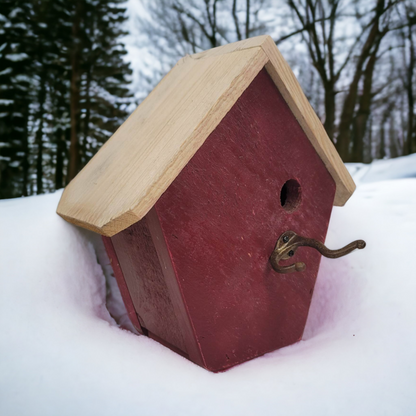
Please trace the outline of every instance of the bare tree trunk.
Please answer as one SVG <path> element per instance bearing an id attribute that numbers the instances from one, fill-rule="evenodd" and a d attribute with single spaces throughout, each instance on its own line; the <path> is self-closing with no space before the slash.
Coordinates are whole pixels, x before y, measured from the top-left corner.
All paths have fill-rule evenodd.
<path id="1" fill-rule="evenodd" d="M 233 0 L 232 10 L 232 14 L 234 22 L 236 32 L 237 40 L 242 40 L 241 31 L 240 32 L 239 22 L 237 14 L 237 0 Z"/>
<path id="2" fill-rule="evenodd" d="M 328 3 L 328 7 L 320 0 L 313 1 L 308 0 L 304 3 L 291 0 L 286 0 L 288 5 L 297 17 L 302 27 L 293 33 L 301 33 L 303 39 L 306 45 L 313 64 L 321 79 L 324 89 L 325 111 L 325 118 L 324 127 L 329 137 L 334 140 L 335 126 L 336 105 L 335 96 L 336 94 L 335 87 L 344 66 L 350 57 L 346 58 L 345 63 L 338 71 L 335 71 L 334 40 L 335 27 L 337 19 L 337 12 L 340 1 L 336 0 Z"/>
<path id="3" fill-rule="evenodd" d="M 218 46 L 217 35 L 217 4 L 218 0 L 213 0 L 212 11 L 212 13 L 210 9 L 210 2 L 209 0 L 205 0 L 206 7 L 206 11 L 208 23 L 210 27 L 211 33 L 208 37 L 210 41 L 213 48 Z"/>
<path id="4" fill-rule="evenodd" d="M 66 145 L 66 139 L 64 130 L 60 127 L 57 131 L 56 136 L 57 148 L 56 152 L 57 156 L 55 170 L 55 189 L 59 189 L 64 187 L 64 164 Z"/>
<path id="5" fill-rule="evenodd" d="M 371 55 L 368 61 L 364 72 L 363 91 L 359 99 L 359 108 L 355 118 L 353 144 L 353 154 L 352 161 L 357 162 L 362 162 L 364 157 L 364 140 L 367 128 L 367 125 L 371 109 L 373 76 L 376 60 L 376 56 L 378 48 L 376 48 Z"/>
<path id="6" fill-rule="evenodd" d="M 335 87 L 333 83 L 329 82 L 325 88 L 325 118 L 324 127 L 330 139 L 333 140 L 335 133 L 335 113 L 336 109 L 335 98 Z"/>
<path id="7" fill-rule="evenodd" d="M 395 116 L 394 114 L 390 116 L 389 125 L 389 142 L 390 158 L 395 158 L 398 156 L 397 145 L 396 133 L 395 126 Z"/>
<path id="8" fill-rule="evenodd" d="M 379 159 L 384 159 L 386 155 L 385 150 L 385 131 L 384 118 L 383 121 L 380 127 L 380 138 L 379 149 L 377 157 Z"/>
<path id="9" fill-rule="evenodd" d="M 368 132 L 368 138 L 367 143 L 364 143 L 363 158 L 363 162 L 366 163 L 370 163 L 373 159 L 373 139 L 374 141 L 373 132 L 373 119 L 370 113 L 368 125 L 369 123 Z"/>
<path id="10" fill-rule="evenodd" d="M 248 39 L 250 35 L 250 0 L 246 0 L 246 16 L 245 33 L 245 38 Z"/>
<path id="11" fill-rule="evenodd" d="M 409 55 L 409 65 L 407 69 L 405 86 L 407 95 L 408 105 L 408 110 L 407 131 L 406 138 L 403 150 L 403 154 L 409 154 L 416 151 L 416 143 L 413 143 L 414 124 L 414 108 L 413 79 L 415 68 L 415 50 L 413 38 L 412 28 L 413 24 L 411 23 L 410 16 L 407 17 L 409 22 L 408 27 Z"/>
<path id="12" fill-rule="evenodd" d="M 350 161 L 350 157 L 349 150 L 351 142 L 351 130 L 357 98 L 357 93 L 360 79 L 361 79 L 363 65 L 369 56 L 374 44 L 380 42 L 385 33 L 380 32 L 379 27 L 380 16 L 384 13 L 384 0 L 378 0 L 375 12 L 374 22 L 371 28 L 365 43 L 364 44 L 357 62 L 353 78 L 343 105 L 339 127 L 339 133 L 337 139 L 336 146 L 341 158 L 345 161 Z"/>
<path id="13" fill-rule="evenodd" d="M 82 154 L 83 158 L 82 165 L 86 165 L 88 159 L 86 154 L 87 150 L 87 146 L 89 131 L 89 125 L 91 113 L 91 99 L 90 90 L 92 70 L 91 65 L 89 65 L 87 71 L 87 76 L 85 90 L 85 116 L 83 128 Z"/>
<path id="14" fill-rule="evenodd" d="M 394 107 L 394 103 L 390 102 L 383 114 L 382 119 L 380 125 L 380 142 L 377 157 L 378 159 L 382 159 L 386 157 L 386 137 L 385 126 L 387 121 L 390 116 L 390 114 Z"/>
<path id="15" fill-rule="evenodd" d="M 43 194 L 43 125 L 44 111 L 44 107 L 46 96 L 46 73 L 47 72 L 43 71 L 40 82 L 41 84 L 39 94 L 39 111 L 37 117 L 39 121 L 39 125 L 35 136 L 35 140 L 38 148 L 36 165 L 37 179 L 36 183 L 37 187 L 36 194 Z"/>
<path id="16" fill-rule="evenodd" d="M 74 19 L 72 28 L 73 46 L 71 61 L 71 67 L 72 71 L 71 82 L 70 110 L 71 120 L 71 137 L 69 153 L 69 161 L 67 177 L 67 184 L 75 177 L 79 170 L 81 164 L 79 136 L 80 99 L 80 89 L 81 67 L 80 63 L 82 47 L 81 36 L 81 21 L 83 9 L 83 0 L 77 0 L 76 5 Z"/>
<path id="17" fill-rule="evenodd" d="M 22 196 L 28 196 L 28 192 L 29 170 L 29 133 L 28 129 L 29 115 L 29 104 L 27 103 L 26 107 L 23 111 L 24 117 L 24 146 L 23 151 L 24 153 L 22 163 Z"/>

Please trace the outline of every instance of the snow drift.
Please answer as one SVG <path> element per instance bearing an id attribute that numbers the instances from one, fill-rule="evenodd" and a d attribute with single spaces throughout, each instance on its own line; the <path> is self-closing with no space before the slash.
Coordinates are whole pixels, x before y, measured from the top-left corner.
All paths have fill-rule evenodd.
<path id="1" fill-rule="evenodd" d="M 212 374 L 147 338 L 133 334 L 101 242 L 97 236 L 68 224 L 54 213 L 61 193 L 0 202 L 0 415 L 29 415 L 240 415 L 416 415 L 416 332 L 416 282 L 414 237 L 416 233 L 416 155 L 392 161 L 381 161 L 368 165 L 349 165 L 359 185 L 356 192 L 344 208 L 334 208 L 326 242 L 330 248 L 337 248 L 357 238 L 366 240 L 367 248 L 337 260 L 323 258 L 303 340 L 295 345 L 276 351 L 219 374 Z"/>

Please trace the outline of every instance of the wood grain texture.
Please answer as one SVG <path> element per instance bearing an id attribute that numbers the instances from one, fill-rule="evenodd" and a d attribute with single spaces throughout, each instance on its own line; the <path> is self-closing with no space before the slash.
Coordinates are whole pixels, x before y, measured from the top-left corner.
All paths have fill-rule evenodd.
<path id="1" fill-rule="evenodd" d="M 181 59 L 78 175 L 64 190 L 57 212 L 67 221 L 107 236 L 112 236 L 143 218 L 190 160 L 256 76 L 265 66 L 305 133 L 334 179 L 337 187 L 335 199 L 335 205 L 343 205 L 354 190 L 354 183 L 325 132 L 322 125 L 305 97 L 295 77 L 269 36 L 263 36 L 235 43 Z"/>
<path id="2" fill-rule="evenodd" d="M 143 334 L 141 323 L 139 322 L 135 307 L 131 298 L 131 296 L 121 269 L 119 261 L 111 239 L 108 237 L 103 236 L 103 242 L 113 270 L 122 298 L 128 314 L 129 318 L 133 325 L 139 333 Z"/>
<path id="3" fill-rule="evenodd" d="M 148 224 L 156 252 L 159 260 L 170 298 L 179 327 L 181 331 L 185 346 L 186 356 L 191 360 L 197 364 L 204 367 L 206 366 L 198 344 L 188 311 L 187 311 L 178 277 L 172 263 L 171 254 L 166 244 L 165 235 L 163 234 L 156 209 L 153 207 L 145 217 Z M 148 335 L 152 338 L 152 333 Z"/>
<path id="4" fill-rule="evenodd" d="M 180 350 L 186 353 L 187 351 L 183 338 L 181 329 L 178 325 L 178 321 L 171 298 L 149 228 L 147 217 L 143 219 L 122 232 L 112 237 L 111 241 L 120 263 L 123 276 L 136 312 L 142 327 L 160 337 Z"/>
<path id="5" fill-rule="evenodd" d="M 343 207 L 355 190 L 356 186 L 331 140 L 329 138 L 322 124 L 303 92 L 296 78 L 291 69 L 270 37 L 266 37 L 266 41 L 261 45 L 270 60 L 265 67 L 291 110 L 311 143 L 336 183 L 336 192 L 334 201 L 334 205 Z"/>
<path id="6" fill-rule="evenodd" d="M 298 341 L 302 336 L 306 321 L 321 257 L 318 251 L 302 246 L 292 259 L 285 262 L 302 261 L 308 266 L 304 272 L 285 275 L 274 272 L 268 259 L 279 236 L 285 231 L 291 230 L 321 241 L 325 240 L 335 192 L 335 183 L 267 72 L 262 70 L 199 150 L 158 201 L 153 209 L 157 214 L 176 277 L 206 368 L 212 371 L 219 371 Z M 281 206 L 280 191 L 287 180 L 296 180 L 300 185 L 300 202 L 293 211 Z"/>
<path id="7" fill-rule="evenodd" d="M 144 218 L 121 232 L 112 237 L 103 237 L 109 257 L 120 260 L 111 263 L 118 269 L 117 278 L 122 294 L 127 291 L 128 296 L 122 296 L 129 313 L 130 319 L 135 318 L 136 313 L 140 321 L 140 332 L 146 335 L 200 365 L 205 367 L 185 306 L 176 276 L 155 209 L 153 207 Z M 134 313 L 130 314 L 131 309 Z"/>

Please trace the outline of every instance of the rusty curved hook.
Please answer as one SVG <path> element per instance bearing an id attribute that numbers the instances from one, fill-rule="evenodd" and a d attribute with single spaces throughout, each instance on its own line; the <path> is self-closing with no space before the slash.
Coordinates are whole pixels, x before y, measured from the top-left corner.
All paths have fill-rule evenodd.
<path id="1" fill-rule="evenodd" d="M 303 271 L 306 267 L 305 263 L 299 262 L 286 266 L 279 265 L 280 260 L 285 260 L 293 257 L 298 247 L 305 246 L 311 247 L 319 251 L 324 256 L 330 258 L 338 258 L 350 253 L 351 252 L 356 249 L 363 249 L 366 245 L 365 241 L 361 240 L 357 240 L 337 250 L 330 250 L 322 243 L 314 239 L 303 237 L 298 235 L 292 231 L 287 231 L 281 235 L 277 241 L 275 248 L 270 258 L 271 265 L 276 272 L 283 273 L 291 273 L 297 271 Z"/>

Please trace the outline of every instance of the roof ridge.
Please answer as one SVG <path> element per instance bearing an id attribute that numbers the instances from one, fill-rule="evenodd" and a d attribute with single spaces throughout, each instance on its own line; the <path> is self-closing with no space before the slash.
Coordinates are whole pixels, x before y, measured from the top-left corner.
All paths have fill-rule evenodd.
<path id="1" fill-rule="evenodd" d="M 68 221 L 80 226 L 108 236 L 112 236 L 140 220 L 152 207 L 248 87 L 264 66 L 303 130 L 336 183 L 335 205 L 344 205 L 355 189 L 354 183 L 316 114 L 304 94 L 296 78 L 270 36 L 265 35 L 223 46 L 182 58 L 160 82 L 157 86 L 121 126 L 64 191 L 57 212 Z"/>

